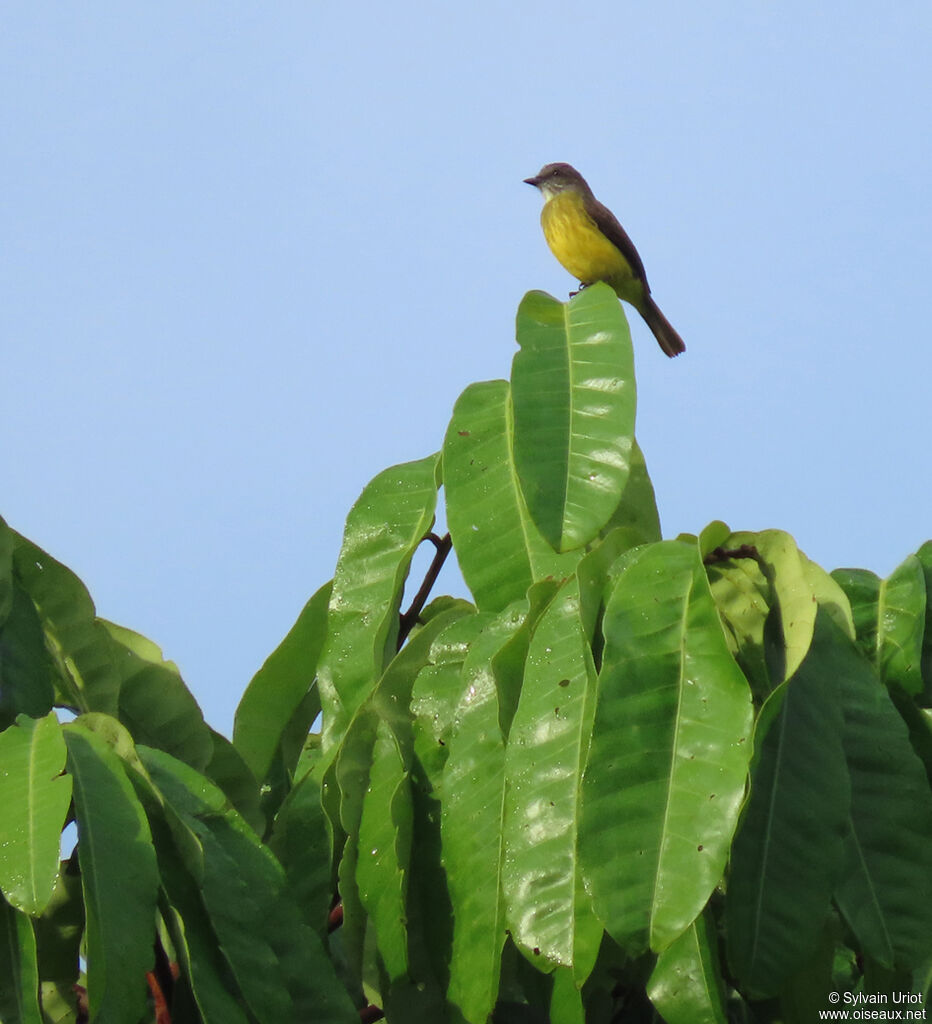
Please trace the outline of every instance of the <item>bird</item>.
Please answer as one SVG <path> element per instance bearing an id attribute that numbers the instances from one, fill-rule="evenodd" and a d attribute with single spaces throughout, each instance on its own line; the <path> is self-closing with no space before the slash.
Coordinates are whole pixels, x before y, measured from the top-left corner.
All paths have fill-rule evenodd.
<path id="1" fill-rule="evenodd" d="M 579 280 L 581 289 L 600 280 L 609 284 L 620 298 L 633 306 L 644 319 L 666 356 L 673 357 L 685 351 L 685 344 L 653 299 L 642 261 L 632 241 L 612 212 L 597 200 L 583 176 L 571 164 L 558 162 L 545 165 L 537 175 L 524 179 L 525 183 L 537 187 L 544 199 L 541 222 L 546 241 L 554 255 L 564 268 Z"/>

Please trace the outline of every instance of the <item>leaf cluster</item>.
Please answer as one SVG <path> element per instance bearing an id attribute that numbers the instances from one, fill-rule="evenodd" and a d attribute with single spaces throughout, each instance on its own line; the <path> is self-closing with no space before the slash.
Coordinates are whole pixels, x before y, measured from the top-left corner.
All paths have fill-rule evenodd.
<path id="1" fill-rule="evenodd" d="M 232 743 L 209 727 L 175 666 L 148 639 L 99 618 L 83 584 L 69 570 L 0 520 L 0 1018 L 3 1024 L 88 1021 L 229 1024 L 369 1020 L 461 1022 L 811 1022 L 830 995 L 928 994 L 932 974 L 932 629 L 928 629 L 932 546 L 924 545 L 885 580 L 859 569 L 825 573 L 778 530 L 736 533 L 717 521 L 696 535 L 663 540 L 652 485 L 635 434 L 635 382 L 629 329 L 612 290 L 596 284 L 566 303 L 532 291 L 519 307 L 512 380 L 472 384 L 457 401 L 441 452 L 379 473 L 350 511 L 333 580 L 317 591 L 241 697 Z M 428 595 L 451 548 L 473 600 Z M 426 541 L 435 557 L 423 584 L 410 578 L 412 559 Z M 433 533 L 441 489 L 449 537 Z"/>

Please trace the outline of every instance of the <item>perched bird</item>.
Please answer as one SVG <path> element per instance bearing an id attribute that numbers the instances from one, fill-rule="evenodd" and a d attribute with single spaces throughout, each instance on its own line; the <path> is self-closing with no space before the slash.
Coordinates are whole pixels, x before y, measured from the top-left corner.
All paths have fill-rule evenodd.
<path id="1" fill-rule="evenodd" d="M 583 287 L 600 280 L 609 284 L 620 298 L 630 303 L 641 315 L 667 356 L 673 357 L 686 350 L 684 343 L 652 298 L 642 261 L 631 240 L 611 211 L 598 201 L 582 175 L 568 163 L 552 163 L 543 167 L 537 175 L 523 180 L 539 189 L 544 198 L 541 221 L 546 240 L 553 253 L 566 270 L 578 279 Z"/>

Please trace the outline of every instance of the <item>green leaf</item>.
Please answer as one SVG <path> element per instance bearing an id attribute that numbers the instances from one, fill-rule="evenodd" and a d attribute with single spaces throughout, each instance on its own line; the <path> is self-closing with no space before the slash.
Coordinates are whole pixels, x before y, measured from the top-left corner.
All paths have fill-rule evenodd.
<path id="1" fill-rule="evenodd" d="M 258 783 L 245 761 L 230 741 L 210 728 L 212 744 L 212 755 L 203 773 L 222 790 L 232 805 L 259 836 L 264 835 L 266 827 L 265 817 L 260 807 Z"/>
<path id="2" fill-rule="evenodd" d="M 375 905 L 376 875 L 382 884 L 396 890 L 398 886 L 397 872 L 406 868 L 392 862 L 383 840 L 360 848 L 364 803 L 370 802 L 368 831 L 376 830 L 370 818 L 377 811 L 369 800 L 370 778 L 376 740 L 381 720 L 391 727 L 402 753 L 404 771 L 408 768 L 413 740 L 410 734 L 410 716 L 408 710 L 415 678 L 428 661 L 433 641 L 464 610 L 455 607 L 433 619 L 413 636 L 391 662 L 367 701 L 360 705 L 344 735 L 335 760 L 335 778 L 340 796 L 338 825 L 346 837 L 339 868 L 339 882 L 344 914 L 341 935 L 344 954 L 355 976 L 362 978 L 366 930 L 365 911 Z M 361 893 L 360 858 L 373 848 L 380 849 L 385 857 L 367 865 L 366 872 L 367 891 Z M 378 936 L 379 949 L 391 941 Z M 408 813 L 399 805 L 395 809 L 398 816 Z M 401 854 L 408 844 L 404 842 L 394 851 Z M 394 963 L 390 951 L 387 962 Z"/>
<path id="3" fill-rule="evenodd" d="M 495 677 L 494 662 L 526 624 L 530 609 L 527 600 L 515 603 L 488 623 L 472 644 L 464 662 L 453 728 L 447 744 L 448 752 L 442 783 L 442 827 L 443 855 L 453 912 L 453 937 L 448 998 L 471 1024 L 484 1024 L 496 1001 L 505 928 L 501 881 L 503 851 L 502 838 L 505 787 L 504 760 L 505 749 L 500 717 L 500 680 Z"/>
<path id="4" fill-rule="evenodd" d="M 78 846 L 87 923 L 86 928 L 88 995 L 92 1020 L 136 1021 L 145 1007 L 145 990 L 140 981 L 153 962 L 154 921 L 158 875 L 150 831 L 143 811 L 116 753 L 98 734 L 83 727 L 81 718 L 63 728 L 68 751 L 68 768 L 74 780 L 75 809 L 79 842 Z"/>
<path id="5" fill-rule="evenodd" d="M 80 948 L 85 925 L 85 919 L 78 859 L 76 852 L 69 860 L 62 862 L 53 895 L 42 914 L 35 922 L 35 929 L 40 978 L 71 994 L 73 984 L 78 981 L 80 968 Z M 43 1009 L 47 1010 L 43 995 Z"/>
<path id="6" fill-rule="evenodd" d="M 583 807 L 580 831 L 580 857 L 596 911 L 615 940 L 633 954 L 665 948 L 696 919 L 721 877 L 744 792 L 750 743 L 751 705 L 747 684 L 728 651 L 697 547 L 673 540 L 638 548 L 624 555 L 604 617 L 605 650 L 588 764 L 583 782 Z"/>
<path id="7" fill-rule="evenodd" d="M 457 400 L 443 446 L 443 467 L 448 523 L 463 576 L 481 611 L 499 612 L 513 601 L 523 598 L 533 581 L 552 577 L 559 580 L 571 574 L 579 554 L 557 555 L 539 533 L 524 504 L 513 463 L 511 447 L 512 419 L 508 385 L 504 380 L 471 384 Z"/>
<path id="8" fill-rule="evenodd" d="M 39 1006 L 39 983 L 35 936 L 30 919 L 0 898 L 0 1020 L 5 1024 L 42 1024 L 42 1017 Z"/>
<path id="9" fill-rule="evenodd" d="M 1 629 L 12 608 L 13 598 L 13 554 L 16 538 L 2 517 L 0 517 L 0 627 Z"/>
<path id="10" fill-rule="evenodd" d="M 326 934 L 328 912 L 330 907 L 330 882 L 331 876 L 328 839 L 320 792 L 320 772 L 318 763 L 301 778 L 292 789 L 283 803 L 276 816 L 269 844 L 284 868 L 290 890 L 305 920 L 323 939 Z"/>
<path id="11" fill-rule="evenodd" d="M 895 683 L 909 694 L 918 695 L 923 691 L 922 664 L 923 633 L 926 619 L 926 588 L 923 566 L 917 555 L 911 555 L 884 581 L 868 570 L 838 569 L 831 574 L 847 595 L 853 611 L 858 645 L 887 685 Z"/>
<path id="12" fill-rule="evenodd" d="M 517 338 L 520 349 L 512 364 L 512 393 L 514 408 L 514 459 L 527 507 L 540 532 L 557 552 L 581 547 L 596 537 L 618 507 L 629 474 L 636 405 L 633 354 L 628 325 L 613 289 L 597 283 L 564 304 L 544 292 L 533 291 L 524 296 L 517 314 Z"/>
<path id="13" fill-rule="evenodd" d="M 293 1021 L 347 1022 L 357 1019 L 316 934 L 303 923 L 288 890 L 283 870 L 270 851 L 230 806 L 222 792 L 187 766 L 159 751 L 142 747 L 139 752 L 156 788 L 161 792 L 176 821 L 169 819 L 178 849 L 195 878 L 223 952 L 252 1013 L 263 1024 Z"/>
<path id="14" fill-rule="evenodd" d="M 406 922 L 407 881 L 412 837 L 412 805 L 407 772 L 395 738 L 387 723 L 383 719 L 377 726 L 368 785 L 364 800 L 359 828 L 359 856 L 357 879 L 361 901 L 374 925 L 378 947 L 389 979 L 394 981 L 402 977 L 408 969 Z"/>
<path id="15" fill-rule="evenodd" d="M 200 770 L 206 766 L 213 753 L 211 734 L 195 698 L 185 684 L 176 665 L 163 659 L 161 650 L 153 642 L 129 629 L 101 619 L 100 623 L 110 636 L 112 643 L 112 660 L 120 675 L 119 717 L 137 743 L 160 748 Z"/>
<path id="16" fill-rule="evenodd" d="M 702 914 L 660 955 L 647 983 L 648 996 L 666 1024 L 726 1024 L 726 1013 L 715 926 L 707 910 Z"/>
<path id="17" fill-rule="evenodd" d="M 634 440 L 630 455 L 630 471 L 618 506 L 601 531 L 602 536 L 617 528 L 626 528 L 631 538 L 630 546 L 662 540 L 662 536 L 654 489 L 647 471 L 646 461 L 638 443 Z"/>
<path id="18" fill-rule="evenodd" d="M 587 755 L 592 722 L 596 675 L 580 615 L 578 581 L 573 577 L 567 581 L 541 617 L 531 641 L 519 704 L 510 730 L 505 763 L 505 856 L 502 880 L 511 935 L 525 953 L 575 968 L 577 981 L 581 984 L 594 964 L 603 929 L 586 900 L 578 894 L 577 833 L 579 824 L 580 782 Z"/>
<path id="19" fill-rule="evenodd" d="M 347 517 L 343 543 L 335 573 L 328 615 L 328 633 L 319 670 L 319 684 L 324 715 L 322 736 L 325 754 L 345 728 L 353 713 L 375 685 L 395 653 L 400 603 L 411 558 L 432 523 L 439 480 L 440 457 L 436 455 L 385 470 L 368 484 Z"/>
<path id="20" fill-rule="evenodd" d="M 0 728 L 6 728 L 20 713 L 35 718 L 41 718 L 51 710 L 55 697 L 51 659 L 46 648 L 44 632 L 35 606 L 23 589 L 11 581 L 7 610 L 0 625 Z M 0 543 L 4 535 L 0 529 Z"/>
<path id="21" fill-rule="evenodd" d="M 874 673 L 848 642 L 839 637 L 833 672 L 840 688 L 844 721 L 843 739 L 851 781 L 850 829 L 844 843 L 844 867 L 834 898 L 865 953 L 885 967 L 909 971 L 932 953 L 932 797 L 923 766 L 910 746 L 907 728 Z"/>
<path id="22" fill-rule="evenodd" d="M 327 629 L 327 607 L 331 597 L 332 582 L 323 586 L 310 598 L 287 635 L 254 676 L 242 697 L 236 712 L 233 737 L 233 742 L 258 780 L 264 780 L 268 774 L 274 755 L 293 716 L 313 684 Z M 309 728 L 319 709 L 319 702 L 307 708 Z"/>
<path id="23" fill-rule="evenodd" d="M 96 617 L 94 605 L 83 583 L 70 570 L 18 533 L 14 554 L 14 577 L 30 597 L 39 612 L 49 648 L 58 665 L 63 700 L 82 711 L 90 710 L 116 714 L 121 675 L 113 661 L 111 642 L 106 630 Z"/>
<path id="24" fill-rule="evenodd" d="M 761 712 L 756 728 L 750 797 L 733 846 L 726 904 L 728 957 L 732 972 L 752 998 L 774 996 L 814 949 L 828 912 L 832 888 L 839 874 L 850 792 L 842 745 L 842 718 L 835 681 L 847 639 L 839 646 L 837 630 L 827 612 L 818 614 L 811 650 L 793 678 L 771 695 Z"/>
<path id="25" fill-rule="evenodd" d="M 64 774 L 66 751 L 59 724 L 54 714 L 50 713 L 46 718 L 34 720 L 21 715 L 15 725 L 0 733 L 0 864 L 0 889 L 10 905 L 33 917 L 40 914 L 51 898 L 59 868 L 60 835 L 70 804 L 72 788 L 71 778 Z"/>
<path id="26" fill-rule="evenodd" d="M 927 597 L 925 619 L 923 631 L 921 670 L 924 683 L 924 690 L 921 701 L 924 706 L 928 706 L 932 701 L 932 600 L 928 599 L 928 595 L 932 593 L 932 541 L 927 541 L 919 549 L 916 554 L 922 567 L 925 582 Z"/>
<path id="27" fill-rule="evenodd" d="M 771 588 L 770 606 L 778 605 L 782 638 L 781 648 L 782 654 L 777 664 L 771 665 L 771 679 L 774 686 L 790 678 L 804 659 L 811 643 L 818 604 L 810 582 L 811 572 L 809 561 L 799 550 L 790 534 L 777 530 L 767 530 L 756 533 L 735 533 L 727 540 L 726 547 L 730 549 L 747 545 L 756 549 L 762 570 Z"/>

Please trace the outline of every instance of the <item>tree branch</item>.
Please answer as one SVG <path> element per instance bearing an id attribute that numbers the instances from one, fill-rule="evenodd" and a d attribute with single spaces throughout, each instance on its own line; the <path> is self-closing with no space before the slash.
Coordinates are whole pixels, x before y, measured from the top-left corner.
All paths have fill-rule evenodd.
<path id="1" fill-rule="evenodd" d="M 452 547 L 451 535 L 447 533 L 441 538 L 433 533 L 428 533 L 423 539 L 432 542 L 436 549 L 434 557 L 426 573 L 421 586 L 407 611 L 401 614 L 397 644 L 399 650 L 416 624 L 433 586 Z"/>

